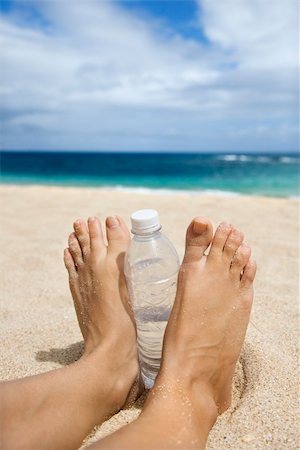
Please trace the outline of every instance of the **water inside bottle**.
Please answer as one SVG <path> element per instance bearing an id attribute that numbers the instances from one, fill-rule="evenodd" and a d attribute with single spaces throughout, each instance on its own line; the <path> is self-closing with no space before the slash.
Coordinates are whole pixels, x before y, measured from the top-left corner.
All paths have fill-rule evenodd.
<path id="1" fill-rule="evenodd" d="M 144 260 L 137 263 L 138 267 L 132 268 L 135 274 L 143 267 L 143 280 L 135 281 L 132 277 L 129 284 L 130 295 L 132 300 L 137 329 L 137 335 L 138 347 L 142 376 L 146 387 L 151 388 L 158 372 L 160 366 L 163 338 L 168 319 L 175 299 L 177 279 L 177 272 L 167 278 L 157 281 L 155 279 L 160 272 L 158 266 L 164 262 L 159 257 L 154 261 Z M 145 276 L 145 267 L 147 272 L 147 276 Z"/>

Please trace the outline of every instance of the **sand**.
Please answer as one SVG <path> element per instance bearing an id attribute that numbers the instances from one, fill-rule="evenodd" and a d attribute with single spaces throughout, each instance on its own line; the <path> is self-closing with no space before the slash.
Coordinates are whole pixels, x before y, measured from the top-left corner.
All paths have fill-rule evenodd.
<path id="1" fill-rule="evenodd" d="M 128 221 L 131 212 L 142 207 L 153 207 L 159 210 L 164 231 L 174 243 L 181 257 L 184 249 L 184 234 L 186 226 L 195 215 L 208 216 L 216 226 L 222 219 L 232 222 L 244 231 L 258 263 L 255 303 L 246 342 L 236 376 L 233 408 L 219 418 L 210 435 L 207 449 L 299 449 L 298 368 L 297 362 L 298 340 L 298 259 L 299 255 L 298 236 L 298 218 L 299 204 L 297 200 L 239 196 L 227 197 L 213 195 L 140 193 L 109 189 L 44 187 L 36 186 L 1 186 L 1 327 L 1 379 L 9 379 L 35 374 L 66 365 L 79 357 L 81 349 L 81 338 L 67 284 L 67 279 L 62 260 L 62 253 L 74 219 L 96 214 L 101 218 L 113 213 L 121 214 Z M 121 412 L 103 424 L 89 442 L 107 434 L 132 420 L 140 413 L 141 401 L 131 409 Z"/>

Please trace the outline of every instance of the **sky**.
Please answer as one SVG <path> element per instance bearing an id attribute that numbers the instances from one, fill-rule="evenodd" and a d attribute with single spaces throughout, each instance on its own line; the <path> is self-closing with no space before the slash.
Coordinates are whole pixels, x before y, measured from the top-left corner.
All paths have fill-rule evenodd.
<path id="1" fill-rule="evenodd" d="M 299 6 L 298 0 L 126 0 L 0 0 L 0 148 L 7 150 L 82 150 L 109 151 L 288 152 L 297 150 L 299 141 L 298 106 L 299 55 L 298 40 Z"/>

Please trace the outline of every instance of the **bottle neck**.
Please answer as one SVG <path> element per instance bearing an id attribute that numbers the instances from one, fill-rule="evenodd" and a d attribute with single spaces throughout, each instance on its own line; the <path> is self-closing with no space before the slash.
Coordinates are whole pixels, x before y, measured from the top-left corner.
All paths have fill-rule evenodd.
<path id="1" fill-rule="evenodd" d="M 161 228 L 158 230 L 156 230 L 152 232 L 143 234 L 134 234 L 134 240 L 137 241 L 144 242 L 149 240 L 156 239 L 161 236 Z"/>

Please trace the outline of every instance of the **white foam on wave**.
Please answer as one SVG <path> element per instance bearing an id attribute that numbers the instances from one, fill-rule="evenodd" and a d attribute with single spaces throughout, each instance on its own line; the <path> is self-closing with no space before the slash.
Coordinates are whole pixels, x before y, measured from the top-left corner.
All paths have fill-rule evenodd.
<path id="1" fill-rule="evenodd" d="M 269 163 L 274 162 L 272 163 L 280 162 L 278 163 L 288 164 L 295 163 L 299 164 L 300 160 L 300 158 L 296 156 L 282 156 L 278 158 L 279 157 L 275 155 L 269 156 L 247 155 L 243 154 L 237 155 L 239 154 L 226 154 L 228 155 L 223 155 L 218 157 L 217 159 L 220 160 L 228 162 L 250 162 L 265 163 Z"/>
<path id="2" fill-rule="evenodd" d="M 231 154 L 226 154 L 228 155 L 223 155 L 218 157 L 217 159 L 228 162 L 234 162 L 236 161 L 241 162 L 245 162 L 254 161 L 258 158 L 254 158 L 253 156 L 247 155 L 241 154 L 243 155 Z"/>
<path id="3" fill-rule="evenodd" d="M 300 159 L 300 158 L 296 157 L 280 157 L 279 160 L 282 163 L 288 164 L 293 163 L 298 163 L 299 165 Z"/>
<path id="4" fill-rule="evenodd" d="M 158 188 L 135 187 L 131 187 L 120 185 L 115 186 L 102 186 L 102 188 L 105 188 L 123 192 L 134 193 L 144 195 L 158 195 L 156 196 L 165 195 L 173 196 L 179 194 L 195 196 L 208 196 L 231 197 L 255 197 L 278 198 L 285 198 L 295 200 L 300 200 L 300 196 L 277 196 L 275 193 L 266 195 L 267 194 L 256 192 L 252 192 L 245 193 L 230 191 L 214 189 L 202 189 L 196 190 L 182 189 L 172 188 L 174 189 Z"/>
<path id="5" fill-rule="evenodd" d="M 133 187 L 124 186 L 118 185 L 114 187 L 108 187 L 111 189 L 120 191 L 125 192 L 131 192 L 140 194 L 153 195 L 176 195 L 180 194 L 197 195 L 202 195 L 204 196 L 209 195 L 213 195 L 231 197 L 238 197 L 244 195 L 244 194 L 236 192 L 231 191 L 215 190 L 211 189 L 195 190 L 174 189 L 158 188 Z"/>
<path id="6" fill-rule="evenodd" d="M 300 195 L 298 196 L 289 196 L 288 199 L 300 201 Z"/>
<path id="7" fill-rule="evenodd" d="M 218 159 L 226 161 L 237 161 L 238 159 L 238 155 L 226 155 L 218 157 Z"/>

